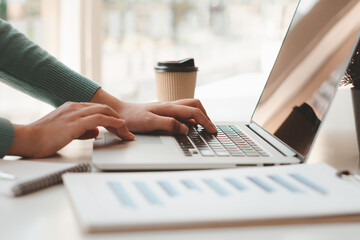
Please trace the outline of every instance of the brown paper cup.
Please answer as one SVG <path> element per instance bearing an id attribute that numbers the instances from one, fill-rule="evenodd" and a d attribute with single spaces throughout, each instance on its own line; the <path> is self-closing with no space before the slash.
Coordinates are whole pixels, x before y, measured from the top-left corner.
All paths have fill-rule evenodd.
<path id="1" fill-rule="evenodd" d="M 190 98 L 194 98 L 194 96 L 196 81 L 197 72 L 196 71 L 192 72 L 156 72 L 156 77 L 157 95 L 158 101 L 162 102 L 167 101 L 172 101 L 182 99 Z"/>

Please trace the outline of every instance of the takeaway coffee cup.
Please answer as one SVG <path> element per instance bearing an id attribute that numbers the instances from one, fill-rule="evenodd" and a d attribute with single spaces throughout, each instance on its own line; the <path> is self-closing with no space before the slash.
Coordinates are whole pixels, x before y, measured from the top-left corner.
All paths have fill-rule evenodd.
<path id="1" fill-rule="evenodd" d="M 157 95 L 158 101 L 164 102 L 165 101 L 172 101 L 180 99 L 190 98 L 194 98 L 194 94 L 196 82 L 196 78 L 198 69 L 199 68 L 195 67 L 194 59 L 190 58 L 177 61 L 170 61 L 158 62 L 156 68 L 155 66 L 156 77 Z"/>

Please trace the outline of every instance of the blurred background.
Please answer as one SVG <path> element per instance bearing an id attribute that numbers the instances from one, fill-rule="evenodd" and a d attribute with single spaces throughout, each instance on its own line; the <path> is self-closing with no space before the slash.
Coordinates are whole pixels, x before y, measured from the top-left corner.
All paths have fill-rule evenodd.
<path id="1" fill-rule="evenodd" d="M 5 19 L 35 42 L 76 71 L 101 84 L 103 88 L 120 99 L 137 102 L 150 101 L 156 99 L 155 85 L 153 68 L 157 61 L 168 60 L 177 60 L 193 56 L 199 69 L 197 86 L 245 73 L 258 73 L 267 76 L 270 71 L 299 0 L 124 0 L 0 0 L 0 18 Z M 16 91 L 0 83 L 0 116 L 19 123 L 28 123 L 51 111 L 52 107 Z"/>

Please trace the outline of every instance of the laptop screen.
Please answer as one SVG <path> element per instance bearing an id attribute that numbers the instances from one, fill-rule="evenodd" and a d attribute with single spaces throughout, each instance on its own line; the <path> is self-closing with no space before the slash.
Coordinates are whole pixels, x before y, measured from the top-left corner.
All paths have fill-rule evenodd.
<path id="1" fill-rule="evenodd" d="M 321 123 L 342 77 L 351 52 L 356 42 L 360 27 L 360 2 L 356 0 L 303 0 L 299 4 L 280 51 L 252 118 L 252 122 L 260 126 L 268 132 L 274 135 L 304 157 L 306 157 Z"/>

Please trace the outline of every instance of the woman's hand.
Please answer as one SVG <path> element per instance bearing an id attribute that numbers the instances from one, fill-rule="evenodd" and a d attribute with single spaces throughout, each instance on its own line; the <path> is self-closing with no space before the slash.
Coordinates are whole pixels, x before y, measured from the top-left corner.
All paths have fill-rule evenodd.
<path id="1" fill-rule="evenodd" d="M 110 107 L 105 105 L 92 103 L 78 103 L 68 102 L 53 111 L 39 120 L 29 125 L 14 125 L 15 135 L 13 143 L 7 155 L 15 155 L 27 157 L 38 158 L 49 156 L 55 153 L 62 148 L 75 139 L 88 139 L 95 138 L 98 134 L 97 126 L 105 127 L 120 138 L 126 140 L 133 140 L 134 136 L 128 129 L 124 121 L 117 112 Z"/>
<path id="2" fill-rule="evenodd" d="M 39 120 L 29 125 L 14 125 L 15 133 L 13 143 L 7 155 L 15 155 L 27 157 L 38 158 L 49 156 L 55 153 L 62 148 L 75 139 L 86 139 L 95 138 L 98 134 L 97 126 L 103 126 L 123 140 L 134 140 L 134 135 L 128 131 L 140 133 L 150 132 L 159 130 L 177 134 L 186 134 L 189 128 L 183 123 L 198 124 L 203 126 L 208 132 L 213 133 L 217 132 L 216 128 L 208 117 L 204 108 L 199 100 L 193 99 L 188 99 L 164 103 L 148 103 L 144 104 L 126 103 L 119 100 L 99 89 L 94 96 L 91 103 L 78 103 L 70 102 L 66 103 Z"/>
<path id="3" fill-rule="evenodd" d="M 185 99 L 172 102 L 167 102 L 161 103 L 157 102 L 144 104 L 123 103 L 119 113 L 126 122 L 130 131 L 135 132 L 149 132 L 159 130 L 177 134 L 187 134 L 189 128 L 183 123 L 188 123 L 193 125 L 200 124 L 210 133 L 217 133 L 216 128 L 210 120 L 205 111 L 200 101 L 195 99 Z"/>
<path id="4" fill-rule="evenodd" d="M 186 134 L 188 131 L 188 127 L 183 123 L 198 124 L 203 126 L 208 132 L 213 133 L 217 132 L 216 128 L 209 118 L 204 108 L 199 100 L 193 99 L 185 99 L 172 102 L 158 103 L 160 102 L 142 104 L 128 103 L 120 101 L 107 93 L 100 88 L 96 93 L 91 101 L 97 103 L 105 104 L 113 108 L 116 112 L 120 114 L 121 118 L 125 120 L 129 130 L 138 133 L 142 133 L 160 130 L 166 131 L 170 133 L 181 134 Z"/>

